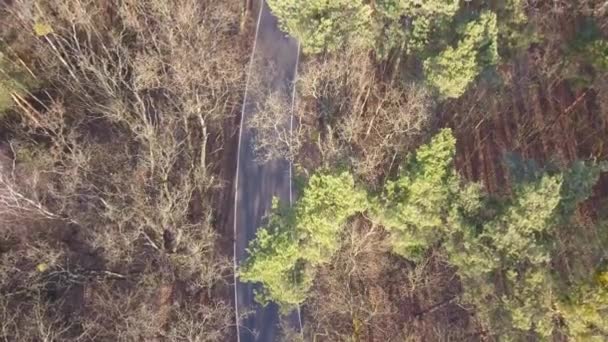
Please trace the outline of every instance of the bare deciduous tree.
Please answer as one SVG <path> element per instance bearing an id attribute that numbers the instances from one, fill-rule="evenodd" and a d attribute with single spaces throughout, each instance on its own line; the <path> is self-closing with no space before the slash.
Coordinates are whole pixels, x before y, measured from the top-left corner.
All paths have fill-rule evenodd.
<path id="1" fill-rule="evenodd" d="M 316 138 L 316 145 L 325 163 L 331 163 L 347 161 L 354 166 L 355 172 L 369 181 L 376 181 L 381 174 L 384 167 L 389 167 L 397 156 L 403 156 L 419 139 L 431 122 L 433 103 L 430 92 L 422 85 L 395 85 L 379 76 L 380 72 L 369 56 L 365 53 L 349 50 L 339 55 L 330 55 L 311 59 L 304 64 L 299 83 L 299 99 L 297 112 L 301 113 L 301 121 L 311 132 L 315 127 L 320 126 L 322 134 Z"/>
<path id="2" fill-rule="evenodd" d="M 293 122 L 291 119 L 292 112 L 291 99 L 289 99 L 280 92 L 274 92 L 267 97 L 265 102 L 257 112 L 251 118 L 247 124 L 255 131 L 254 144 L 254 149 L 261 162 L 274 159 L 284 159 L 294 161 L 300 150 L 306 133 L 305 128 L 301 122 L 301 113 L 293 113 Z"/>
<path id="3" fill-rule="evenodd" d="M 231 265 L 219 247 L 213 200 L 223 187 L 220 168 L 226 141 L 233 135 L 226 124 L 231 122 L 242 97 L 247 45 L 239 43 L 240 6 L 238 2 L 195 1 L 126 1 L 112 4 L 77 0 L 61 1 L 18 0 L 3 9 L 10 18 L 10 29 L 28 43 L 30 68 L 39 82 L 39 91 L 13 95 L 18 120 L 9 126 L 12 148 L 11 170 L 0 172 L 0 220 L 15 226 L 0 237 L 3 275 L 22 274 L 0 284 L 6 322 L 23 321 L 23 316 L 38 312 L 38 340 L 131 340 L 146 339 L 204 341 L 224 340 L 231 334 L 229 298 L 222 293 Z M 1 337 L 15 341 L 25 326 L 5 323 Z M 33 293 L 35 283 L 40 285 L 37 298 L 21 293 Z M 20 239 L 19 225 L 30 233 Z M 42 308 L 35 312 L 32 301 L 38 301 Z M 23 303 L 22 314 L 15 311 Z"/>
<path id="4" fill-rule="evenodd" d="M 322 267 L 316 279 L 310 299 L 304 307 L 306 327 L 305 334 L 311 340 L 331 341 L 366 340 L 409 341 L 444 340 L 448 338 L 461 339 L 475 327 L 469 326 L 466 312 L 458 306 L 455 299 L 460 288 L 453 272 L 437 255 L 431 254 L 422 263 L 414 265 L 392 254 L 390 245 L 386 239 L 386 232 L 380 227 L 375 227 L 361 218 L 354 221 L 345 234 L 343 247 L 330 263 Z"/>

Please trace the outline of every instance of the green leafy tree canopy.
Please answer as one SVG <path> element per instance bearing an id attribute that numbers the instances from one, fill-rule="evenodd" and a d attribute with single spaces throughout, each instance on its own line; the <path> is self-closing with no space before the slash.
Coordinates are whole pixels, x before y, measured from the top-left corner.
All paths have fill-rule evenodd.
<path id="1" fill-rule="evenodd" d="M 450 46 L 436 56 L 428 59 L 424 62 L 424 68 L 428 83 L 438 90 L 441 96 L 445 98 L 459 98 L 479 74 L 484 67 L 497 64 L 499 59 L 497 40 L 498 35 L 496 14 L 487 10 L 481 14 L 480 18 L 467 24 L 463 30 L 463 37 L 455 47 Z"/>
<path id="2" fill-rule="evenodd" d="M 307 1 L 293 0 L 268 0 L 268 4 L 273 12 L 279 19 L 281 27 L 301 42 L 305 53 L 316 53 L 335 50 L 347 42 L 367 46 L 371 43 L 371 7 L 362 0 L 311 0 Z"/>
<path id="3" fill-rule="evenodd" d="M 453 200 L 458 187 L 459 180 L 454 172 L 452 163 L 455 152 L 455 139 L 450 130 L 445 129 L 435 136 L 430 143 L 419 148 L 406 165 L 398 179 L 388 182 L 375 210 L 378 221 L 391 232 L 391 238 L 395 252 L 411 260 L 419 260 L 426 249 L 440 238 L 445 227 L 444 213 L 449 204 Z"/>
<path id="4" fill-rule="evenodd" d="M 244 281 L 262 283 L 263 291 L 258 294 L 258 301 L 265 303 L 271 300 L 279 304 L 285 310 L 303 302 L 314 278 L 315 268 L 320 264 L 327 262 L 340 246 L 339 234 L 347 219 L 366 208 L 366 194 L 356 188 L 352 176 L 346 172 L 339 175 L 318 174 L 312 176 L 300 199 L 293 208 L 280 207 L 276 200 L 273 205 L 273 209 L 267 224 L 259 229 L 249 249 L 250 256 L 240 270 L 240 278 Z"/>

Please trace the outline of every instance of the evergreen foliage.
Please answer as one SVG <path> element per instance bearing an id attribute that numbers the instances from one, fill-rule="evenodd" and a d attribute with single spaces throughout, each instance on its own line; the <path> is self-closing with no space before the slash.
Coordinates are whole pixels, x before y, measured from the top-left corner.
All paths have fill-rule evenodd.
<path id="1" fill-rule="evenodd" d="M 325 51 L 334 51 L 347 43 L 369 46 L 372 38 L 371 7 L 362 0 L 312 0 L 308 1 L 292 0 L 269 0 L 268 4 L 273 12 L 279 19 L 281 27 L 301 42 L 305 53 L 319 53 Z"/>
<path id="2" fill-rule="evenodd" d="M 456 234 L 444 244 L 449 262 L 456 266 L 464 288 L 463 301 L 473 305 L 480 320 L 495 334 L 507 340 L 518 340 L 533 336 L 546 339 L 552 335 L 557 327 L 556 322 L 563 318 L 568 323 L 569 319 L 556 309 L 560 289 L 554 282 L 554 275 L 550 273 L 552 257 L 556 253 L 555 230 L 560 224 L 567 223 L 574 212 L 576 205 L 587 198 L 599 177 L 599 172 L 606 167 L 602 164 L 577 162 L 567 170 L 560 172 L 543 171 L 538 169 L 534 163 L 515 163 L 513 169 L 518 171 L 511 198 L 501 199 L 496 211 L 477 225 L 455 224 Z M 476 215 L 483 216 L 481 211 Z"/>
<path id="3" fill-rule="evenodd" d="M 400 177 L 394 181 L 389 181 L 375 211 L 378 221 L 390 231 L 394 251 L 408 259 L 415 260 L 420 260 L 425 250 L 439 240 L 445 231 L 446 227 L 444 214 L 454 200 L 455 194 L 458 189 L 458 179 L 454 173 L 452 162 L 455 152 L 455 139 L 447 128 L 434 137 L 430 143 L 419 148 L 402 171 Z"/>
<path id="4" fill-rule="evenodd" d="M 348 218 L 367 207 L 365 193 L 356 189 L 352 176 L 345 172 L 336 176 L 324 174 L 313 175 L 298 202 L 293 208 L 280 207 L 277 201 L 273 204 L 273 209 L 267 224 L 258 230 L 256 237 L 249 250 L 250 256 L 241 269 L 240 276 L 243 281 L 263 283 L 263 291 L 257 294 L 257 300 L 264 304 L 271 300 L 279 304 L 286 310 L 304 300 L 312 282 L 316 266 L 329 261 L 340 245 L 339 235 L 342 227 Z"/>
<path id="5" fill-rule="evenodd" d="M 510 0 L 506 2 L 489 2 L 489 10 L 473 11 L 462 7 L 461 1 L 453 0 L 414 1 L 410 0 L 379 0 L 369 4 L 362 0 L 350 1 L 345 0 L 329 1 L 318 0 L 308 1 L 284 0 L 269 0 L 269 6 L 279 19 L 283 29 L 301 42 L 305 53 L 335 52 L 347 45 L 373 51 L 380 60 L 389 60 L 391 56 L 412 58 L 423 63 L 426 81 L 440 92 L 443 99 L 460 97 L 484 68 L 498 63 L 499 38 L 508 50 L 521 49 L 520 45 L 528 45 L 534 35 L 528 32 L 527 17 L 521 0 Z M 459 24 L 467 18 L 471 21 L 463 25 Z"/>
<path id="6" fill-rule="evenodd" d="M 604 75 L 608 70 L 608 42 L 602 33 L 601 29 L 593 18 L 583 17 L 574 37 L 568 44 L 563 47 L 562 58 L 562 72 L 566 78 L 575 85 L 579 86 L 588 87 L 592 84 L 594 80 L 605 79 Z"/>
<path id="7" fill-rule="evenodd" d="M 528 48 L 532 43 L 540 41 L 539 35 L 530 24 L 525 8 L 527 4 L 527 0 L 488 0 L 488 5 L 497 13 L 498 25 L 498 38 L 501 55 L 507 55 L 512 56 Z"/>
<path id="8" fill-rule="evenodd" d="M 479 184 L 464 182 L 454 171 L 455 140 L 450 130 L 446 128 L 410 156 L 396 179 L 387 182 L 383 191 L 378 196 L 368 196 L 347 172 L 336 176 L 321 174 L 312 177 L 302 197 L 292 209 L 275 206 L 268 224 L 260 230 L 250 250 L 250 257 L 242 268 L 241 277 L 244 281 L 263 283 L 264 289 L 259 298 L 263 302 L 271 300 L 287 309 L 304 301 L 314 279 L 316 266 L 329 261 L 341 245 L 340 234 L 345 222 L 356 213 L 368 212 L 373 220 L 388 231 L 393 252 L 415 262 L 421 262 L 429 248 L 443 251 L 446 260 L 455 267 L 463 287 L 461 302 L 475 310 L 477 319 L 493 334 L 507 340 L 519 340 L 531 337 L 546 339 L 554 334 L 561 319 L 573 336 L 590 336 L 604 332 L 606 324 L 603 314 L 606 308 L 605 276 L 599 276 L 593 288 L 584 284 L 565 300 L 551 270 L 551 263 L 557 251 L 556 228 L 569 222 L 578 204 L 589 196 L 602 171 L 608 169 L 604 163 L 576 162 L 566 170 L 541 169 L 537 164 L 514 157 L 508 158 L 514 181 L 510 197 L 498 197 L 487 195 Z"/>
<path id="9" fill-rule="evenodd" d="M 375 8 L 376 42 L 376 50 L 380 56 L 385 57 L 395 48 L 409 53 L 416 52 L 422 52 L 429 42 L 432 32 L 439 30 L 448 23 L 460 8 L 460 1 L 450 0 L 436 0 L 423 2 L 396 0 L 378 0 Z"/>
<path id="10" fill-rule="evenodd" d="M 550 277 L 545 271 L 550 259 L 551 246 L 545 243 L 542 237 L 547 235 L 551 229 L 550 222 L 559 203 L 559 197 L 562 180 L 560 176 L 545 175 L 536 181 L 515 186 L 513 198 L 500 204 L 500 210 L 495 216 L 483 223 L 478 234 L 473 234 L 466 230 L 461 232 L 461 238 L 447 242 L 447 256 L 450 263 L 456 266 L 464 288 L 463 301 L 474 305 L 481 321 L 491 328 L 493 332 L 505 337 L 520 338 L 533 329 L 543 329 L 543 334 L 552 327 L 551 303 L 550 281 Z M 456 229 L 467 229 L 467 226 L 457 226 Z"/>
<path id="11" fill-rule="evenodd" d="M 463 37 L 455 47 L 449 46 L 438 55 L 424 61 L 424 68 L 428 83 L 437 89 L 443 98 L 457 98 L 462 95 L 484 67 L 497 64 L 499 58 L 497 40 L 498 35 L 496 14 L 487 10 L 481 14 L 480 18 L 467 24 L 463 30 Z"/>
<path id="12" fill-rule="evenodd" d="M 264 285 L 263 292 L 256 293 L 256 299 L 265 305 L 270 299 L 281 304 L 290 305 L 301 303 L 306 298 L 306 291 L 312 279 L 305 269 L 296 270 L 301 253 L 293 228 L 293 213 L 286 209 L 279 207 L 279 203 L 275 201 L 272 208 L 272 213 L 266 226 L 258 230 L 255 241 L 249 249 L 250 257 L 242 268 L 240 274 L 241 281 L 260 282 Z M 294 278 L 299 270 L 299 280 Z"/>
<path id="13" fill-rule="evenodd" d="M 558 308 L 563 316 L 567 326 L 567 333 L 568 337 L 575 341 L 605 341 L 608 337 L 608 271 L 604 270 L 598 272 L 594 279 L 578 284 L 571 289 L 558 304 Z"/>
<path id="14" fill-rule="evenodd" d="M 587 62 L 594 67 L 597 72 L 608 72 L 608 40 L 598 39 L 591 42 L 584 47 L 583 51 L 583 55 L 586 56 Z"/>

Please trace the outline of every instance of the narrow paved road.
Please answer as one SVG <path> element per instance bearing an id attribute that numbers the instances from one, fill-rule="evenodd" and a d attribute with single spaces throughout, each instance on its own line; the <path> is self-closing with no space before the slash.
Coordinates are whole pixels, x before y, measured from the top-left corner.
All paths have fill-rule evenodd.
<path id="1" fill-rule="evenodd" d="M 260 25 L 257 30 L 257 39 L 253 53 L 254 57 L 243 107 L 241 128 L 235 184 L 236 188 L 234 214 L 235 244 L 235 259 L 239 264 L 247 257 L 246 250 L 248 242 L 254 238 L 257 228 L 263 224 L 263 219 L 270 207 L 272 198 L 276 196 L 285 201 L 289 201 L 291 180 L 290 173 L 290 164 L 284 160 L 276 160 L 261 164 L 256 161 L 253 149 L 253 133 L 248 127 L 248 120 L 256 114 L 257 107 L 264 99 L 263 94 L 275 91 L 284 92 L 287 97 L 291 99 L 291 91 L 298 60 L 298 46 L 296 41 L 279 30 L 276 19 L 271 13 L 264 1 L 260 13 L 258 5 L 253 8 Z M 253 310 L 253 314 L 241 322 L 239 338 L 240 342 L 259 341 L 269 342 L 275 340 L 278 320 L 278 314 L 276 306 L 272 304 L 262 308 L 254 302 L 254 285 L 238 282 L 235 288 L 236 303 L 240 314 Z M 252 91 L 260 79 L 266 80 L 261 85 L 266 88 L 261 92 Z M 290 113 L 285 113 L 285 125 L 289 125 Z"/>

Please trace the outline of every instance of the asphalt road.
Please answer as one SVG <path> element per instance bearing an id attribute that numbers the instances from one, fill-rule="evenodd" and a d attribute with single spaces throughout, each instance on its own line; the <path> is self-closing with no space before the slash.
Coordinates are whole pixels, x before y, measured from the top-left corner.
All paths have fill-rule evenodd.
<path id="1" fill-rule="evenodd" d="M 239 264 L 247 257 L 246 250 L 248 242 L 254 238 L 257 228 L 261 226 L 275 196 L 284 201 L 289 201 L 291 180 L 290 173 L 291 164 L 284 160 L 275 160 L 261 164 L 256 160 L 253 148 L 253 133 L 248 127 L 248 120 L 255 115 L 259 104 L 270 90 L 282 92 L 291 99 L 291 92 L 298 61 L 298 43 L 279 30 L 276 18 L 272 15 L 264 1 L 261 13 L 257 5 L 254 11 L 259 19 L 259 26 L 257 30 L 257 39 L 253 53 L 253 66 L 249 78 L 243 108 L 237 167 L 235 182 L 235 205 L 234 218 L 235 240 L 235 259 Z M 242 321 L 239 327 L 239 338 L 240 342 L 259 341 L 275 341 L 278 321 L 278 311 L 274 304 L 262 307 L 255 303 L 253 293 L 255 285 L 237 282 L 235 289 L 236 302 L 239 314 L 252 310 L 252 314 Z M 285 125 L 290 125 L 290 113 L 285 113 Z M 256 86 L 266 88 L 261 91 L 254 91 Z M 264 82 L 257 82 L 263 78 Z"/>

